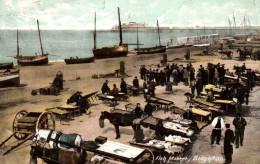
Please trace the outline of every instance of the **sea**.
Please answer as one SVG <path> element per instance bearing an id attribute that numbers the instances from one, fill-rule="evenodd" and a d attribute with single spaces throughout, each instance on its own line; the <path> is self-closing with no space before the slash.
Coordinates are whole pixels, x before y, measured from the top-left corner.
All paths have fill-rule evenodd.
<path id="1" fill-rule="evenodd" d="M 56 61 L 64 61 L 65 58 L 76 57 L 89 57 L 93 56 L 92 50 L 94 45 L 93 38 L 93 31 L 89 30 L 41 30 L 41 36 L 44 53 L 45 52 L 49 53 L 49 61 L 53 62 Z M 203 30 L 195 29 L 188 30 L 160 30 L 161 45 L 166 45 L 168 39 L 171 38 L 173 39 L 173 43 L 176 43 L 178 37 L 184 37 L 217 34 L 221 36 L 226 36 L 231 34 L 245 34 L 251 32 L 247 30 L 217 30 L 201 29 Z M 17 30 L 0 30 L 0 63 L 11 62 L 17 65 L 17 61 L 14 57 L 17 53 Z M 41 53 L 40 43 L 37 30 L 19 30 L 18 32 L 19 50 L 21 55 L 26 56 L 32 56 Z M 108 31 L 97 31 L 97 48 L 108 46 L 119 45 L 119 32 L 107 30 Z M 156 30 L 150 30 L 148 31 L 139 31 L 138 34 L 139 39 L 140 47 L 151 47 L 159 45 L 158 34 Z M 123 31 L 123 43 L 137 43 L 137 31 Z M 136 45 L 129 45 L 129 50 L 136 48 Z"/>

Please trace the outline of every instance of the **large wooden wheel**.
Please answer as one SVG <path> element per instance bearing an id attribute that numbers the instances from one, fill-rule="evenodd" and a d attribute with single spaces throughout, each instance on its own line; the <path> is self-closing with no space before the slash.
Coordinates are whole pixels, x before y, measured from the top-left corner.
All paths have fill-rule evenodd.
<path id="1" fill-rule="evenodd" d="M 153 151 L 148 150 L 150 149 L 145 149 L 143 156 L 139 158 L 136 162 L 136 163 L 145 164 L 153 164 L 154 162 L 154 156 L 152 152 Z"/>
<path id="2" fill-rule="evenodd" d="M 40 129 L 44 129 L 55 130 L 55 121 L 54 117 L 51 113 L 45 112 L 41 114 L 38 119 L 36 125 L 36 130 Z M 40 140 L 36 142 L 36 144 L 37 146 L 42 148 L 45 147 L 46 141 L 47 140 Z"/>
<path id="3" fill-rule="evenodd" d="M 18 124 L 18 120 L 22 118 L 27 116 L 28 114 L 29 113 L 25 110 L 21 110 L 23 111 L 18 112 L 15 117 L 13 121 L 13 123 L 12 130 L 13 128 L 13 133 L 15 133 L 14 136 L 16 139 L 21 140 L 25 139 L 25 138 L 30 134 L 26 133 L 19 132 Z"/>
<path id="4" fill-rule="evenodd" d="M 54 117 L 51 113 L 45 112 L 41 114 L 38 119 L 36 125 L 36 130 L 39 129 L 46 129 L 55 130 L 55 121 Z"/>

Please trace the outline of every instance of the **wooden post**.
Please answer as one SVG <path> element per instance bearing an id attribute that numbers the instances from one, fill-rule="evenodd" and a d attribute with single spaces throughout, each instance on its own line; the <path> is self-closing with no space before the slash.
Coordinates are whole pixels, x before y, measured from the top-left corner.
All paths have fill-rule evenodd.
<path id="1" fill-rule="evenodd" d="M 119 71 L 121 75 L 125 75 L 125 65 L 124 61 L 121 61 L 120 64 L 120 70 Z"/>

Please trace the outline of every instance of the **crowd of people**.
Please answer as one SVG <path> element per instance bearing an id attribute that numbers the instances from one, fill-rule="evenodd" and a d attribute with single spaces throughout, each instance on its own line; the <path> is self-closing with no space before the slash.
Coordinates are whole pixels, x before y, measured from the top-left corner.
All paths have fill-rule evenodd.
<path id="1" fill-rule="evenodd" d="M 225 68 L 225 65 L 220 63 L 216 64 L 209 63 L 205 69 L 201 64 L 196 73 L 195 69 L 191 63 L 189 63 L 185 66 L 182 64 L 172 63 L 171 65 L 169 64 L 165 67 L 160 67 L 159 65 L 157 69 L 147 69 L 144 64 L 140 67 L 140 78 L 144 80 L 143 86 L 144 90 L 148 89 L 148 92 L 143 91 L 146 99 L 147 94 L 151 96 L 155 96 L 154 90 L 156 86 L 171 86 L 173 85 L 178 86 L 179 82 L 183 82 L 185 86 L 189 86 L 191 90 L 191 94 L 195 95 L 196 90 L 196 96 L 200 97 L 202 92 L 205 85 L 210 84 L 224 87 L 220 94 L 220 100 L 234 100 L 234 97 L 237 101 L 237 110 L 241 110 L 241 105 L 244 103 L 248 104 L 249 93 L 255 85 L 256 77 L 257 79 L 255 72 L 250 70 L 251 69 L 246 69 L 245 63 L 240 67 L 234 67 L 235 71 L 234 73 L 229 70 Z M 225 82 L 225 76 L 229 76 L 236 77 L 237 79 L 234 84 L 226 85 Z M 209 89 L 208 94 L 208 101 L 214 101 L 214 92 L 212 93 Z"/>

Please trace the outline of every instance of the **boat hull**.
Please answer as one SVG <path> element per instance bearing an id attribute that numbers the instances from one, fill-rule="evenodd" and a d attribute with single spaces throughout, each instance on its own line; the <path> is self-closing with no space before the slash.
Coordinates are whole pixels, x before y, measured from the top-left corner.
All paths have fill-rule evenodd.
<path id="1" fill-rule="evenodd" d="M 94 62 L 95 57 L 91 57 L 89 58 L 83 58 L 69 59 L 65 59 L 66 64 L 76 64 L 89 63 Z"/>
<path id="2" fill-rule="evenodd" d="M 93 53 L 95 58 L 99 59 L 108 58 L 123 57 L 127 56 L 128 50 L 128 49 L 127 45 L 121 45 L 117 46 L 109 47 L 105 47 L 98 49 L 93 49 Z"/>
<path id="3" fill-rule="evenodd" d="M 155 46 L 157 47 L 153 47 L 145 48 L 135 49 L 137 54 L 151 54 L 158 53 L 162 53 L 166 52 L 166 46 Z"/>
<path id="4" fill-rule="evenodd" d="M 16 74 L 0 74 L 0 87 L 6 87 L 19 86 L 20 84 L 20 77 L 19 73 L 14 73 Z"/>
<path id="5" fill-rule="evenodd" d="M 18 57 L 17 59 L 18 65 L 27 66 L 32 66 L 43 65 L 48 64 L 48 54 L 44 54 L 46 55 L 37 56 L 23 57 Z"/>
<path id="6" fill-rule="evenodd" d="M 12 69 L 14 65 L 13 66 L 13 62 L 9 63 L 0 63 L 0 69 Z"/>

